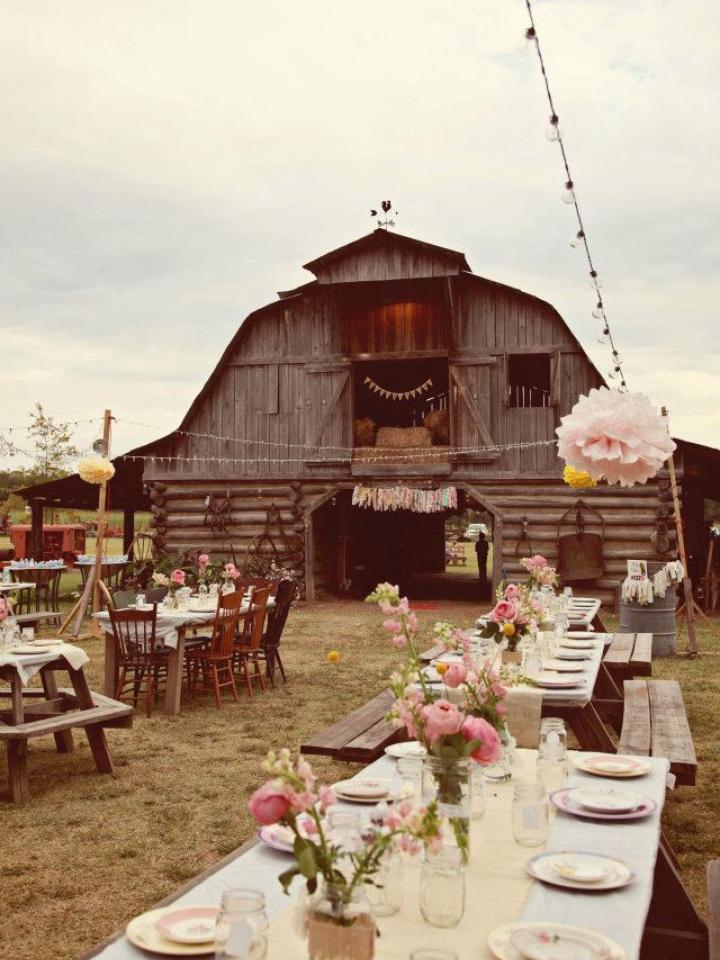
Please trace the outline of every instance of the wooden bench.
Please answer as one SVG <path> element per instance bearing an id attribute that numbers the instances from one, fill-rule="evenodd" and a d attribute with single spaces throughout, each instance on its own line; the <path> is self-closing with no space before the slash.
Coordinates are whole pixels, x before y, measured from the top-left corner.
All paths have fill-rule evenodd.
<path id="1" fill-rule="evenodd" d="M 27 769 L 28 741 L 35 737 L 53 735 L 58 752 L 71 752 L 74 748 L 71 730 L 78 727 L 85 731 L 97 769 L 101 773 L 114 774 L 114 768 L 104 732 L 107 727 L 130 728 L 133 722 L 133 707 L 89 690 L 83 670 L 68 670 L 74 688 L 57 689 L 53 670 L 49 668 L 41 672 L 43 688 L 20 691 L 16 682 L 10 690 L 0 691 L 0 699 L 10 700 L 9 709 L 0 709 L 0 742 L 5 742 L 8 760 L 8 775 L 11 800 L 19 805 L 25 803 L 29 797 Z"/>
<path id="2" fill-rule="evenodd" d="M 393 703 L 393 694 L 387 689 L 362 706 L 330 726 L 320 731 L 309 740 L 301 745 L 301 753 L 324 755 L 337 759 L 369 763 L 383 755 L 386 746 L 405 737 L 404 729 L 396 727 L 385 718 Z"/>
<path id="3" fill-rule="evenodd" d="M 624 681 L 624 712 L 618 752 L 623 754 L 664 757 L 670 761 L 670 770 L 680 785 L 695 785 L 697 761 L 679 682 L 671 680 L 632 679 Z"/>
<path id="4" fill-rule="evenodd" d="M 611 642 L 604 655 L 604 663 L 613 678 L 617 681 L 639 677 L 649 677 L 652 672 L 652 643 L 653 635 L 649 633 L 613 633 Z"/>

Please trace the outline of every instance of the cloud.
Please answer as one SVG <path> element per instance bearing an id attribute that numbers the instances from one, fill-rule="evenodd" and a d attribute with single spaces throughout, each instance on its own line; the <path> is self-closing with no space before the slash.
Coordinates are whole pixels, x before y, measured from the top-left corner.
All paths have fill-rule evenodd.
<path id="1" fill-rule="evenodd" d="M 0 85 L 4 132 L 0 258 L 4 423 L 21 423 L 36 398 L 58 414 L 99 415 L 107 405 L 125 419 L 150 422 L 164 432 L 177 425 L 245 314 L 307 277 L 299 265 L 370 230 L 369 208 L 388 195 L 396 202 L 401 232 L 465 251 L 475 272 L 536 294 L 556 305 L 604 373 L 609 367 L 608 352 L 594 341 L 599 331 L 582 256 L 567 245 L 577 227 L 559 199 L 564 178 L 556 147 L 544 138 L 548 112 L 536 62 L 522 47 L 526 21 L 522 3 L 418 0 L 367 0 L 361 7 L 338 1 L 180 4 L 172 0 L 133 0 L 117 5 L 78 0 L 70 6 L 9 0 L 0 41 Z M 651 0 L 548 1 L 536 4 L 536 15 L 592 247 L 630 386 L 671 407 L 674 432 L 701 442 L 718 443 L 714 398 L 720 395 L 716 326 L 719 191 L 716 166 L 720 137 L 715 100 L 720 46 L 716 3 L 697 0 L 679 28 L 675 7 Z M 153 431 L 117 424 L 117 450 L 149 440 Z"/>

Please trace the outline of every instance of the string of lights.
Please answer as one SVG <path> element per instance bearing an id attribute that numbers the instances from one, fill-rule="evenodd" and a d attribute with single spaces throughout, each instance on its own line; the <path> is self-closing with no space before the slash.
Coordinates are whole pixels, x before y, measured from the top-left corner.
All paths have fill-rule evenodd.
<path id="1" fill-rule="evenodd" d="M 592 317 L 602 321 L 602 342 L 607 342 L 611 348 L 613 368 L 607 375 L 612 381 L 619 378 L 621 391 L 627 390 L 627 385 L 622 361 L 613 336 L 601 290 L 601 283 L 592 258 L 588 239 L 577 196 L 576 186 L 571 171 L 566 148 L 559 124 L 559 119 L 552 94 L 544 57 L 534 18 L 531 0 L 524 0 L 530 22 L 525 34 L 526 40 L 533 44 L 537 55 L 550 109 L 549 126 L 547 138 L 558 143 L 566 176 L 563 201 L 574 208 L 577 220 L 578 230 L 572 242 L 573 246 L 582 246 L 588 263 L 590 280 L 596 296 L 596 304 L 592 311 Z"/>

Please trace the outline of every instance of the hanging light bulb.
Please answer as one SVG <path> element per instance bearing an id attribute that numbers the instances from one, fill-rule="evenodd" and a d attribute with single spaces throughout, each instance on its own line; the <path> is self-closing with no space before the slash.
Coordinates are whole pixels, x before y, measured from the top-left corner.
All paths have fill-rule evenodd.
<path id="1" fill-rule="evenodd" d="M 604 317 L 604 313 L 602 301 L 598 300 L 596 307 L 592 311 L 592 316 L 597 319 L 601 319 Z"/>
<path id="2" fill-rule="evenodd" d="M 608 372 L 607 377 L 611 380 L 615 380 L 616 378 L 615 374 L 612 372 Z"/>
<path id="3" fill-rule="evenodd" d="M 575 204 L 574 185 L 573 180 L 568 180 L 565 184 L 565 189 L 562 195 L 562 202 L 569 204 Z"/>
<path id="4" fill-rule="evenodd" d="M 603 329 L 603 336 L 608 337 L 610 333 L 609 327 L 606 324 Z"/>
<path id="5" fill-rule="evenodd" d="M 580 229 L 570 241 L 570 245 L 572 248 L 576 248 L 584 242 L 585 236 L 584 230 Z"/>
<path id="6" fill-rule="evenodd" d="M 549 124 L 545 134 L 547 141 L 557 141 L 560 139 L 559 120 L 558 116 L 553 113 L 549 119 Z"/>

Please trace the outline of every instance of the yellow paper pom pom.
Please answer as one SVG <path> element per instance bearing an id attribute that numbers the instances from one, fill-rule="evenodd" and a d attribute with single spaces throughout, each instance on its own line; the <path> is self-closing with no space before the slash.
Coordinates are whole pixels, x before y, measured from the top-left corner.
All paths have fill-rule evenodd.
<path id="1" fill-rule="evenodd" d="M 327 661 L 333 664 L 337 663 L 340 659 L 340 655 L 338 651 L 334 650 L 327 653 Z"/>
<path id="2" fill-rule="evenodd" d="M 573 488 L 591 488 L 597 486 L 597 482 L 585 471 L 576 470 L 572 465 L 566 465 L 563 471 L 563 478 L 566 484 Z"/>
<path id="3" fill-rule="evenodd" d="M 115 469 L 112 463 L 106 458 L 98 456 L 90 456 L 81 460 L 78 464 L 78 472 L 81 478 L 88 483 L 99 484 L 110 480 L 115 475 Z"/>

